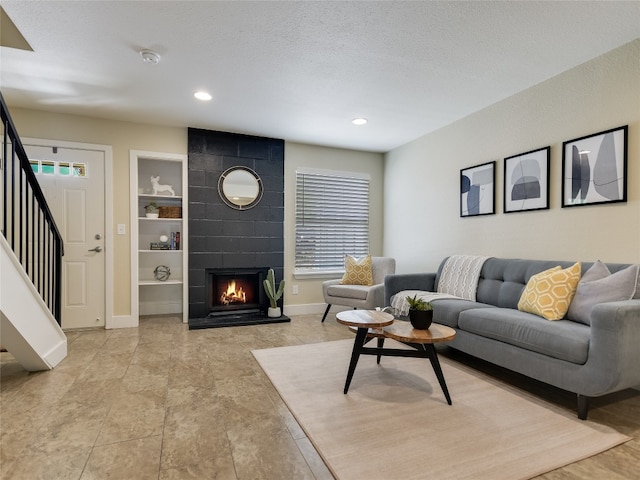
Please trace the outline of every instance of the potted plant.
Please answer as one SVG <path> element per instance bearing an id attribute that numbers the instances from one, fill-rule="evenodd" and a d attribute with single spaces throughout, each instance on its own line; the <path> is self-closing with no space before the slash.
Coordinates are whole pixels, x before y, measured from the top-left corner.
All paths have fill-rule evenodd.
<path id="1" fill-rule="evenodd" d="M 276 291 L 276 288 L 274 271 L 271 267 L 268 271 L 267 277 L 263 283 L 265 291 L 270 301 L 270 306 L 268 310 L 268 316 L 273 318 L 281 316 L 281 309 L 278 305 L 277 302 L 282 296 L 285 284 L 285 279 L 281 280 Z"/>
<path id="2" fill-rule="evenodd" d="M 149 204 L 144 207 L 145 209 L 147 219 L 148 218 L 158 218 L 159 216 L 159 209 L 158 205 L 154 202 L 150 202 Z"/>
<path id="3" fill-rule="evenodd" d="M 433 320 L 433 308 L 430 302 L 427 302 L 421 298 L 418 298 L 416 294 L 412 297 L 407 296 L 406 299 L 409 304 L 409 315 L 410 321 L 414 329 L 418 329 L 425 330 L 429 328 Z"/>

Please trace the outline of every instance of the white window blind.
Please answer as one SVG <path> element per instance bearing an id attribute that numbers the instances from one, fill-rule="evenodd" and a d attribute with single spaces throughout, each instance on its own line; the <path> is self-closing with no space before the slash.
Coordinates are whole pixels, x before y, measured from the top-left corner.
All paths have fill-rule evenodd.
<path id="1" fill-rule="evenodd" d="M 343 270 L 344 266 L 344 255 L 349 254 L 357 257 L 368 254 L 369 248 L 369 176 L 346 172 L 301 170 L 296 171 L 296 232 L 295 267 L 296 273 L 318 273 Z"/>

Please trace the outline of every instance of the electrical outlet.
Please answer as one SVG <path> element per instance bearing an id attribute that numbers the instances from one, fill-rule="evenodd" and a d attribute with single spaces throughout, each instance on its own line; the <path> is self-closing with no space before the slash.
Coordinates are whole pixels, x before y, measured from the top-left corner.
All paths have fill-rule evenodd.
<path id="1" fill-rule="evenodd" d="M 124 224 L 118 224 L 117 227 L 117 234 L 120 235 L 125 235 L 126 233 L 126 225 Z"/>
<path id="2" fill-rule="evenodd" d="M 293 295 L 297 295 L 299 292 L 299 286 L 297 285 L 293 285 L 292 288 L 292 293 Z"/>

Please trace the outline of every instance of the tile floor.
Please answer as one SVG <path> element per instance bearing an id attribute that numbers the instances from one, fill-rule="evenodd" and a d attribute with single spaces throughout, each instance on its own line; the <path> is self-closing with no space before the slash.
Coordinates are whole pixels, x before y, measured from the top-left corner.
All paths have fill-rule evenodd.
<path id="1" fill-rule="evenodd" d="M 6 479 L 230 479 L 329 479 L 333 478 L 249 352 L 254 349 L 348 338 L 353 337 L 345 328 L 334 322 L 320 324 L 319 317 L 297 317 L 291 323 L 188 331 L 177 317 L 142 318 L 139 329 L 68 331 L 68 357 L 52 371 L 28 374 L 6 353 L 2 353 L 0 406 L 1 454 L 0 479 Z"/>
<path id="2" fill-rule="evenodd" d="M 63 479 L 162 479 L 288 480 L 333 478 L 250 353 L 254 349 L 354 338 L 350 332 L 330 318 L 322 325 L 319 315 L 294 317 L 290 323 L 189 331 L 175 316 L 142 318 L 139 329 L 68 331 L 68 357 L 51 372 L 26 373 L 7 352 L 0 355 L 0 480 Z M 634 437 L 633 441 L 602 454 L 545 475 L 547 479 L 606 478 L 627 478 L 626 472 L 637 472 L 634 466 L 640 466 L 640 394 L 626 394 L 625 398 L 593 410 L 593 419 L 612 426 Z M 559 395 L 559 403 L 568 402 L 571 397 Z"/>

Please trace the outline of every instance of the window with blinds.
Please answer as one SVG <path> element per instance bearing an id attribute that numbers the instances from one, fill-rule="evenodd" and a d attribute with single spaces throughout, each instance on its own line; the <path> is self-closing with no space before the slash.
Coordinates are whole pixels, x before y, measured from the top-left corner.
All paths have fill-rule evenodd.
<path id="1" fill-rule="evenodd" d="M 348 254 L 358 257 L 365 255 L 369 252 L 369 176 L 350 172 L 339 172 L 299 169 L 296 173 L 296 229 L 295 272 L 299 274 L 327 273 L 344 270 L 344 255 Z"/>

